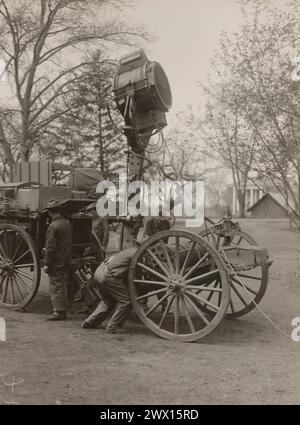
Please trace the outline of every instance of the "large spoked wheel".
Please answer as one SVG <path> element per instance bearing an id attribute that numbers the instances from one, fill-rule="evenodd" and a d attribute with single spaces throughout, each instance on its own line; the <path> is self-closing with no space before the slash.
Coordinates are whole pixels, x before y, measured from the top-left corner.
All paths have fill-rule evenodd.
<path id="1" fill-rule="evenodd" d="M 204 240 L 198 236 L 186 231 L 176 230 L 169 230 L 154 235 L 141 245 L 132 260 L 129 272 L 129 291 L 134 310 L 143 323 L 156 334 L 168 340 L 193 341 L 198 340 L 213 331 L 223 318 L 227 310 L 230 298 L 230 290 L 226 268 L 218 252 Z M 209 305 L 212 312 L 207 313 L 206 305 Z"/>
<path id="2" fill-rule="evenodd" d="M 244 270 L 236 270 L 234 274 L 231 272 L 230 282 L 231 290 L 231 297 L 226 318 L 232 319 L 240 317 L 252 311 L 261 300 L 266 292 L 268 281 L 268 264 L 266 264 L 258 267 Z M 235 234 L 231 236 L 222 237 L 214 235 L 208 229 L 200 233 L 200 235 L 212 244 L 213 240 L 217 249 L 221 250 L 221 246 L 227 246 L 234 245 L 242 247 L 246 247 L 250 245 L 254 246 L 258 245 L 252 237 L 243 231 L 239 231 Z M 224 255 L 227 251 L 223 251 Z"/>
<path id="3" fill-rule="evenodd" d="M 22 228 L 18 226 L 9 224 L 4 224 L 0 226 L 0 307 L 3 307 L 17 310 L 23 308 L 30 303 L 35 296 L 38 290 L 40 282 L 40 265 L 34 244 L 29 234 Z"/>

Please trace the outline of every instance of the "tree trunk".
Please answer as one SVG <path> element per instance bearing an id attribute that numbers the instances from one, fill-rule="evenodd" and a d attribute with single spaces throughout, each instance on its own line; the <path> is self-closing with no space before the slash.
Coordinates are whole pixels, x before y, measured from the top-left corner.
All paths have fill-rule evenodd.
<path id="1" fill-rule="evenodd" d="M 104 166 L 105 168 L 104 159 L 103 144 L 102 125 L 102 118 L 101 91 L 101 81 L 99 76 L 98 85 L 98 132 L 99 152 L 99 159 L 101 172 L 104 178 L 105 174 L 105 171 Z"/>
<path id="2" fill-rule="evenodd" d="M 11 165 L 14 163 L 14 159 L 11 151 L 11 147 L 7 139 L 1 120 L 0 121 L 0 146 L 2 146 L 3 152 L 4 153 L 3 157 L 4 161 L 5 162 L 9 165 Z"/>
<path id="3" fill-rule="evenodd" d="M 239 216 L 240 218 L 244 218 L 245 216 L 245 192 L 240 189 L 237 190 L 237 191 L 239 207 Z"/>

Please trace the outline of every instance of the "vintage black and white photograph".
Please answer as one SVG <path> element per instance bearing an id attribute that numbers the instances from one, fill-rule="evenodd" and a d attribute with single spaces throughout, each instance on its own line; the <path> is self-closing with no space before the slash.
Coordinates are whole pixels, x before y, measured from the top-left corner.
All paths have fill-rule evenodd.
<path id="1" fill-rule="evenodd" d="M 0 0 L 0 406 L 36 405 L 97 405 L 97 420 L 185 420 L 200 421 L 199 405 L 300 405 L 300 0 Z M 140 415 L 128 406 L 149 406 Z"/>

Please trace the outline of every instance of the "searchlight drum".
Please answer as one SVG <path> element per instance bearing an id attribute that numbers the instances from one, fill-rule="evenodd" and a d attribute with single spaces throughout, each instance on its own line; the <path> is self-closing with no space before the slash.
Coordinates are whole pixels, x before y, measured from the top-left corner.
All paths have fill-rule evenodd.
<path id="1" fill-rule="evenodd" d="M 118 72 L 114 78 L 114 89 L 112 93 L 115 102 L 125 121 L 124 133 L 128 137 L 130 145 L 134 148 L 135 144 L 134 139 L 141 137 L 150 137 L 155 133 L 163 129 L 167 124 L 165 113 L 172 107 L 172 95 L 168 79 L 163 69 L 160 64 L 149 60 L 143 50 L 141 50 L 125 56 L 120 60 Z"/>

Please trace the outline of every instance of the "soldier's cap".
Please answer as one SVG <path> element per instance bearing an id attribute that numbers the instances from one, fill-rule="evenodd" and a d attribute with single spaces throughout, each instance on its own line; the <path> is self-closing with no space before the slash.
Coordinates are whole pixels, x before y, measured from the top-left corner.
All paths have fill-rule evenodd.
<path id="1" fill-rule="evenodd" d="M 60 205 L 57 199 L 53 198 L 48 201 L 47 209 L 46 207 L 47 210 L 53 209 L 57 209 L 60 208 Z"/>

